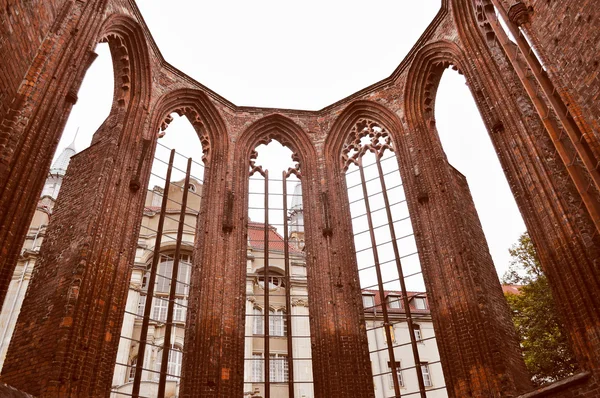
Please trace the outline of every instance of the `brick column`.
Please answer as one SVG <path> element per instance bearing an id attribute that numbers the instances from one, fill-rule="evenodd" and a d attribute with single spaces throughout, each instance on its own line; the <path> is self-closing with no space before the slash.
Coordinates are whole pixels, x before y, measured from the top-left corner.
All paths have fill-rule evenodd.
<path id="1" fill-rule="evenodd" d="M 34 26 L 40 29 L 45 26 L 48 30 L 38 33 L 16 31 L 34 43 L 34 36 L 43 38 L 36 48 L 38 53 L 31 53 L 30 64 L 22 68 L 23 75 L 18 75 L 20 84 L 10 104 L 10 109 L 0 114 L 3 118 L 0 122 L 0 301 L 4 300 L 21 248 L 55 150 L 70 111 L 77 98 L 77 93 L 86 71 L 96 55 L 91 50 L 100 26 L 98 19 L 102 17 L 94 1 L 82 3 L 67 1 L 58 7 L 57 2 L 36 2 L 32 9 L 20 10 L 22 15 L 13 15 L 12 18 L 27 21 L 30 17 L 35 20 Z M 28 54 L 13 54 L 5 56 L 11 59 L 25 60 Z M 0 81 L 3 85 L 16 76 L 7 73 Z M 13 92 L 13 88 L 3 87 L 7 92 Z M 54 21 L 47 18 L 51 15 L 55 15 Z M 20 45 L 27 47 L 29 43 Z M 0 73 L 8 71 L 0 69 Z M 14 6 L 9 6 L 15 12 Z"/>
<path id="2" fill-rule="evenodd" d="M 504 169 L 544 269 L 580 366 L 583 370 L 592 370 L 597 381 L 600 351 L 600 235 L 568 169 L 575 169 L 577 174 L 584 176 L 590 172 L 581 162 L 564 161 L 559 155 L 555 144 L 541 122 L 547 115 L 537 113 L 498 41 L 491 35 L 484 36 L 487 20 L 479 15 L 480 27 L 475 22 L 472 13 L 466 12 L 474 6 L 471 1 L 460 0 L 455 12 L 459 34 L 464 42 L 465 53 L 480 54 L 472 59 L 472 87 Z M 584 4 L 569 1 L 549 6 L 535 1 L 533 18 L 539 19 L 529 27 L 535 37 L 552 27 L 560 10 L 566 11 L 571 5 L 573 13 Z M 573 69 L 572 55 L 578 52 L 580 41 L 552 61 L 551 69 L 564 67 L 564 72 L 571 77 L 578 76 L 572 83 L 573 93 L 580 92 L 582 71 Z M 537 38 L 549 46 L 545 50 L 549 55 L 559 50 L 557 45 L 550 46 L 547 40 L 554 40 L 555 36 L 547 34 L 545 39 Z M 561 139 L 562 149 L 575 154 L 574 145 L 565 139 Z M 598 192 L 586 180 L 587 194 L 598 200 Z M 587 94 L 579 97 L 580 104 L 589 103 Z M 574 110 L 576 119 L 578 106 L 573 103 L 570 112 Z M 589 29 L 596 30 L 580 25 L 584 36 Z M 566 38 L 565 32 L 558 32 L 556 38 Z M 593 19 L 596 8 L 588 7 Z M 552 81 L 556 87 L 563 87 L 561 83 Z M 576 37 L 569 28 L 569 37 Z M 580 54 L 585 58 L 591 54 Z M 540 15 L 535 11 L 540 7 Z"/>
<path id="3" fill-rule="evenodd" d="M 127 294 L 144 202 L 144 189 L 129 184 L 140 162 L 139 157 L 143 147 L 131 134 L 131 141 L 118 146 L 115 140 L 103 140 L 73 157 L 66 175 L 21 312 L 3 369 L 2 378 L 4 382 L 37 396 L 106 396 L 110 388 Z M 146 159 L 142 176 L 148 177 L 150 162 Z"/>

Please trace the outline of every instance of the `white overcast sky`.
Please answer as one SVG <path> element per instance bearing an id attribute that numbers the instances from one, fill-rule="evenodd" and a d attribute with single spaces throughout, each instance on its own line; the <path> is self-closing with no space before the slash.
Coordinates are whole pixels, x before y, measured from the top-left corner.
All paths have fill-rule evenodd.
<path id="1" fill-rule="evenodd" d="M 410 49 L 439 10 L 440 0 L 317 1 L 247 1 L 139 0 L 138 5 L 160 50 L 168 62 L 237 105 L 318 110 L 390 75 Z M 498 272 L 502 275 L 509 263 L 508 249 L 526 230 L 488 136 L 463 77 L 452 71 L 447 71 L 443 76 L 436 100 L 437 127 L 450 163 L 467 177 Z M 58 148 L 58 153 L 72 141 L 76 130 L 80 129 L 76 142 L 77 150 L 88 147 L 93 134 L 109 113 L 112 95 L 112 69 L 110 56 L 106 43 L 96 47 L 99 56 L 88 72 Z M 189 124 L 179 119 L 173 122 L 160 142 L 196 159 L 200 158 L 200 147 Z"/>

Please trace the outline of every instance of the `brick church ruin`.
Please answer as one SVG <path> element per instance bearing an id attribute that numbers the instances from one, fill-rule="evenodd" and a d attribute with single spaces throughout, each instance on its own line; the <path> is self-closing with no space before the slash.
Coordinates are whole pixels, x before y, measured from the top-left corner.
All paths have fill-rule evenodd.
<path id="1" fill-rule="evenodd" d="M 185 318 L 186 327 L 179 390 L 180 397 L 244 397 L 246 360 L 254 355 L 262 363 L 259 393 L 269 398 L 269 382 L 301 382 L 291 366 L 292 342 L 286 355 L 271 354 L 269 325 L 282 348 L 293 324 L 291 305 L 303 305 L 309 337 L 303 349 L 310 352 L 311 387 L 315 397 L 375 397 L 373 350 L 368 340 L 369 326 L 378 323 L 382 351 L 386 356 L 392 396 L 433 397 L 429 369 L 419 356 L 421 333 L 415 319 L 426 299 L 406 287 L 408 256 L 401 251 L 393 206 L 401 198 L 406 205 L 408 225 L 417 250 L 447 394 L 451 397 L 600 397 L 600 7 L 592 0 L 442 0 L 440 11 L 392 75 L 319 111 L 306 111 L 237 106 L 165 62 L 133 0 L 2 0 L 0 16 L 0 301 L 5 299 L 58 142 L 98 43 L 108 43 L 113 60 L 115 91 L 110 115 L 95 133 L 90 147 L 73 156 L 56 200 L 0 376 L 1 396 L 72 397 L 110 397 L 129 291 L 158 138 L 177 114 L 190 120 L 202 145 L 204 172 L 191 251 L 183 258 L 190 272 L 185 290 L 186 310 L 172 316 Z M 578 374 L 537 390 L 531 386 L 508 309 L 466 181 L 447 161 L 436 130 L 434 106 L 441 75 L 449 66 L 465 76 L 551 286 L 579 366 Z M 253 177 L 265 180 L 264 196 L 268 198 L 269 180 L 280 179 L 261 167 L 254 149 L 275 140 L 291 150 L 294 164 L 283 177 L 301 180 L 302 242 L 290 256 L 289 236 L 269 225 L 268 210 L 262 223 L 250 222 L 249 198 Z M 403 323 L 417 388 L 407 392 L 399 375 L 405 365 L 394 358 L 395 322 Z M 373 274 L 373 303 L 381 309 L 376 318 L 365 311 L 358 242 L 367 242 Z M 261 268 L 249 266 L 249 236 L 263 235 Z M 310 301 L 290 298 L 294 291 L 287 268 L 307 273 L 301 284 Z M 391 158 L 404 193 L 387 190 L 385 162 Z M 390 259 L 378 251 L 380 226 L 372 214 L 380 210 L 388 239 Z M 364 239 L 357 240 L 354 209 L 359 201 L 366 215 Z M 245 337 L 255 328 L 255 344 L 265 351 L 258 356 L 245 348 Z M 378 181 L 381 208 L 372 203 L 369 181 Z M 385 287 L 386 266 L 395 271 L 398 288 Z M 248 311 L 263 314 L 262 326 L 248 327 Z M 275 309 L 269 303 L 270 289 L 283 292 Z M 347 192 L 356 185 L 360 199 L 350 200 Z M 278 250 L 277 264 L 269 265 L 268 253 Z M 278 239 L 278 249 L 267 246 L 271 235 Z M 256 294 L 256 308 L 248 304 L 249 293 Z M 152 270 L 147 287 L 151 291 L 156 273 Z M 143 372 L 132 365 L 132 380 Z M 295 211 L 284 206 L 284 219 Z M 177 290 L 166 283 L 163 293 Z"/>

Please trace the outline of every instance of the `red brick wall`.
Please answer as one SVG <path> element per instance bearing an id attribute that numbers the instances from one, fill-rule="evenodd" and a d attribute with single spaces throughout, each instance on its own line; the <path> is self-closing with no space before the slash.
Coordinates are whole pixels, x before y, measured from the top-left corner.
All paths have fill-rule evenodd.
<path id="1" fill-rule="evenodd" d="M 5 141 L 0 202 L 0 294 L 6 290 L 55 146 L 86 68 L 81 62 L 104 30 L 115 36 L 110 48 L 120 53 L 114 72 L 125 87 L 117 87 L 113 111 L 94 138 L 94 145 L 73 159 L 31 284 L 1 378 L 25 391 L 44 396 L 107 396 L 128 286 L 129 267 L 135 256 L 136 234 L 143 204 L 140 194 L 130 188 L 130 181 L 138 179 L 143 189 L 148 177 L 148 162 L 138 171 L 142 139 L 152 140 L 167 115 L 177 109 L 191 118 L 208 152 L 206 184 L 194 258 L 199 271 L 193 274 L 182 396 L 236 396 L 242 391 L 245 254 L 247 153 L 259 138 L 273 134 L 300 154 L 305 171 L 306 226 L 315 391 L 318 397 L 373 397 L 372 384 L 347 201 L 339 173 L 340 145 L 356 117 L 380 120 L 394 136 L 422 262 L 445 375 L 451 396 L 514 396 L 529 389 L 509 324 L 507 311 L 466 184 L 448 165 L 435 132 L 432 107 L 442 70 L 452 63 L 465 74 L 553 288 L 568 317 L 571 335 L 585 370 L 598 369 L 599 341 L 598 265 L 600 238 L 526 93 L 500 48 L 480 29 L 472 0 L 443 1 L 443 9 L 393 75 L 318 112 L 237 107 L 165 62 L 131 1 L 111 0 L 103 2 L 74 2 L 58 31 L 34 82 L 15 115 L 4 116 L 0 129 Z M 0 68 L 2 92 L 14 93 L 14 72 L 23 66 Z M 224 229 L 224 203 L 229 191 L 234 194 L 232 231 Z M 593 100 L 583 95 L 581 86 L 574 83 L 585 107 L 593 108 Z M 592 395 L 597 376 L 594 372 L 588 386 Z M 34 2 L 29 15 L 46 7 Z M 39 33 L 41 25 L 18 35 Z M 66 29 L 78 23 L 79 30 Z"/>
<path id="2" fill-rule="evenodd" d="M 574 117 L 587 123 L 600 140 L 600 110 L 597 104 L 600 99 L 600 49 L 597 45 L 600 41 L 600 8 L 595 0 L 565 0 L 561 1 L 529 0 L 525 2 L 534 9 L 530 14 L 530 23 L 524 27 L 533 40 L 545 65 L 556 86 Z"/>
<path id="3" fill-rule="evenodd" d="M 59 0 L 39 1 L 35 8 L 30 2 L 21 0 L 4 1 L 0 13 L 0 57 L 3 61 L 0 65 L 0 85 L 2 89 L 0 93 L 0 120 L 4 117 L 27 72 L 39 50 L 39 46 L 46 37 L 48 31 L 54 22 L 59 11 L 66 0 Z"/>

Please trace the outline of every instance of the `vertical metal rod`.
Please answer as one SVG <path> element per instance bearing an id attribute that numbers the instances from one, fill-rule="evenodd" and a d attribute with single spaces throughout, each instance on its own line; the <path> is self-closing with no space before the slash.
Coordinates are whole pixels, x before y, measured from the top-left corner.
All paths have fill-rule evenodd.
<path id="1" fill-rule="evenodd" d="M 420 364 L 421 364 L 417 343 L 415 336 L 413 323 L 405 281 L 401 263 L 399 250 L 393 223 L 393 218 L 391 212 L 389 199 L 385 182 L 384 175 L 379 156 L 376 156 L 376 162 L 381 184 L 391 238 L 399 279 L 401 286 L 403 304 L 405 312 L 413 354 L 421 398 L 426 398 L 426 394 L 422 371 Z"/>
<path id="2" fill-rule="evenodd" d="M 162 202 L 153 254 L 153 258 L 150 273 L 150 278 L 148 282 L 148 287 L 141 330 L 140 334 L 137 361 L 132 389 L 132 397 L 138 398 L 139 394 L 144 364 L 147 336 L 151 310 L 153 299 L 156 276 L 157 266 L 161 255 L 160 251 L 162 235 L 168 200 L 168 195 L 170 186 L 170 182 L 175 150 L 173 149 L 170 154 Z"/>
<path id="3" fill-rule="evenodd" d="M 294 398 L 294 383 L 293 360 L 293 346 L 292 319 L 291 312 L 292 308 L 291 303 L 291 275 L 290 270 L 289 247 L 288 217 L 287 198 L 287 174 L 284 170 L 282 174 L 283 188 L 283 211 L 284 233 L 284 247 L 285 269 L 285 278 L 286 284 L 285 289 L 286 311 L 287 337 L 287 346 L 288 354 L 287 358 L 288 364 L 288 398 Z"/>
<path id="4" fill-rule="evenodd" d="M 268 170 L 264 170 L 264 184 L 265 182 L 264 193 L 265 220 L 264 227 L 264 297 L 264 311 L 265 316 L 264 335 L 265 387 L 265 398 L 270 398 L 270 346 L 269 313 L 270 309 L 269 298 L 269 183 Z"/>
<path id="5" fill-rule="evenodd" d="M 173 325 L 173 318 L 174 306 L 179 267 L 181 247 L 184 226 L 187 206 L 188 190 L 190 178 L 192 159 L 188 158 L 185 182 L 183 188 L 183 194 L 181 204 L 181 210 L 178 227 L 176 245 L 173 263 L 172 276 L 170 284 L 170 288 L 164 339 L 162 358 L 158 391 L 158 398 L 164 398 L 165 395 L 169 353 L 171 349 L 171 337 Z"/>
<path id="6" fill-rule="evenodd" d="M 390 365 L 395 395 L 397 398 L 401 397 L 400 387 L 398 379 L 393 343 L 389 327 L 394 327 L 389 321 L 387 306 L 385 300 L 385 294 L 383 286 L 383 281 L 378 253 L 369 200 L 369 196 L 367 191 L 362 160 L 362 156 L 359 160 L 359 167 L 361 182 L 365 204 L 371 242 L 378 284 L 380 299 L 382 306 L 382 310 L 384 321 L 384 329 L 387 343 L 387 347 L 390 361 Z"/>

